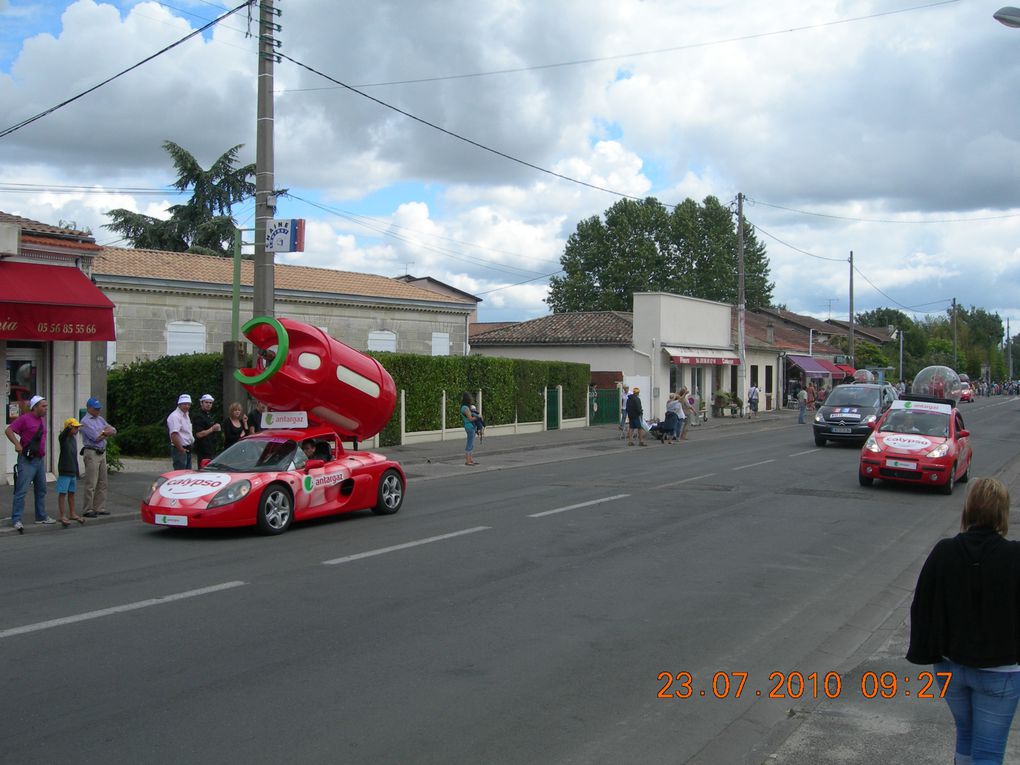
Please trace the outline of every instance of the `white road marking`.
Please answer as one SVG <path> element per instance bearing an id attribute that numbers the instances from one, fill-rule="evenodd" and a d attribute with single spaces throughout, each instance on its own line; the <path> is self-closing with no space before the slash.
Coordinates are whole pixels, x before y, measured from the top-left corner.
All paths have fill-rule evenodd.
<path id="1" fill-rule="evenodd" d="M 711 477 L 717 474 L 713 473 L 710 473 L 679 480 L 662 484 L 652 487 L 654 489 L 660 489 L 667 488 L 693 481 Z"/>
<path id="2" fill-rule="evenodd" d="M 446 534 L 417 540 L 401 544 L 364 552 L 329 560 L 323 561 L 323 565 L 334 565 L 361 559 L 444 540 L 489 529 L 492 527 L 480 526 Z"/>
<path id="3" fill-rule="evenodd" d="M 233 581 L 217 585 L 137 602 L 89 612 L 9 629 L 0 631 L 0 639 L 103 617 L 135 610 L 151 606 L 164 604 L 234 588 L 248 584 L 241 581 Z"/>
<path id="4" fill-rule="evenodd" d="M 621 494 L 612 496 L 550 510 L 528 515 L 528 517 L 535 518 L 546 516 L 559 513 L 612 501 L 624 498 L 631 496 L 627 494 Z"/>
<path id="5" fill-rule="evenodd" d="M 809 450 L 803 451 L 788 455 L 788 457 L 793 457 L 800 456 L 813 453 L 821 450 L 818 449 L 811 449 Z"/>
<path id="6" fill-rule="evenodd" d="M 731 468 L 731 470 L 735 471 L 762 465 L 771 463 L 775 461 L 774 459 L 770 459 L 759 462 L 753 463 L 747 465 Z"/>

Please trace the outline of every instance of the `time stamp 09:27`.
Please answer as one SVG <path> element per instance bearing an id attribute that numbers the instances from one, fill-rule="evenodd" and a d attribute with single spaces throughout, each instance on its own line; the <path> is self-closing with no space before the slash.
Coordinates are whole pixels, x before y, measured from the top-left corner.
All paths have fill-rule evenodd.
<path id="1" fill-rule="evenodd" d="M 859 683 L 847 681 L 837 672 L 831 671 L 823 674 L 815 672 L 805 674 L 798 671 L 785 672 L 773 671 L 768 676 L 769 689 L 752 689 L 747 687 L 749 673 L 736 671 L 729 672 L 719 671 L 712 674 L 710 683 L 699 682 L 699 678 L 687 671 L 675 673 L 662 671 L 657 676 L 661 684 L 657 696 L 661 699 L 688 699 L 697 698 L 738 699 L 749 696 L 773 699 L 839 699 L 845 692 L 858 693 L 865 699 L 892 699 L 897 697 L 927 699 L 943 699 L 951 681 L 951 672 L 920 671 L 914 676 L 899 676 L 892 672 L 863 672 Z"/>

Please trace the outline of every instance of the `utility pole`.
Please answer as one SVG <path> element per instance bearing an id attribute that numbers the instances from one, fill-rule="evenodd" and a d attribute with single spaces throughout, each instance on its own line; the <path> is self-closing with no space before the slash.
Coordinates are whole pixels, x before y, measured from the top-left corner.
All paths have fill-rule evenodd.
<path id="1" fill-rule="evenodd" d="M 273 193 L 274 179 L 274 106 L 273 97 L 274 65 L 278 58 L 275 50 L 280 44 L 272 35 L 282 27 L 274 20 L 281 14 L 273 7 L 273 0 L 261 0 L 259 18 L 259 49 L 257 101 L 256 172 L 256 188 L 254 256 L 253 316 L 275 316 L 274 269 L 274 253 L 266 251 L 266 223 L 274 217 L 277 202 Z"/>
<path id="2" fill-rule="evenodd" d="M 898 329 L 899 341 L 899 380 L 905 380 L 905 377 L 903 367 L 903 341 L 904 329 Z"/>
<path id="3" fill-rule="evenodd" d="M 953 366 L 954 372 L 957 368 L 957 306 L 955 296 L 952 300 L 952 318 L 953 340 Z"/>
<path id="4" fill-rule="evenodd" d="M 848 352 L 850 359 L 851 366 L 857 367 L 854 359 L 855 353 L 854 326 L 854 276 L 853 251 L 850 251 L 849 261 L 850 265 L 849 286 L 849 323 Z"/>
<path id="5" fill-rule="evenodd" d="M 744 261 L 744 234 L 742 210 L 743 194 L 738 192 L 737 202 L 738 270 L 738 344 L 740 371 L 740 377 L 743 382 L 742 390 L 734 393 L 740 395 L 746 408 L 746 392 L 748 388 L 745 342 L 745 284 Z"/>
<path id="6" fill-rule="evenodd" d="M 1012 339 L 1009 326 L 1009 317 L 1007 317 L 1007 346 L 1008 372 L 1009 380 L 1012 381 L 1013 379 L 1012 344 Z"/>

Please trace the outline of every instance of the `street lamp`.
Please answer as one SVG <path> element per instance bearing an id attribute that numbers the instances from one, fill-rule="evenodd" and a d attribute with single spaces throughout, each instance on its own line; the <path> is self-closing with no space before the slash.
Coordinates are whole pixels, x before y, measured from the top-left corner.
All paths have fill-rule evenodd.
<path id="1" fill-rule="evenodd" d="M 999 9 L 992 15 L 995 19 L 1004 25 L 1013 28 L 1020 28 L 1020 8 L 1007 6 Z"/>

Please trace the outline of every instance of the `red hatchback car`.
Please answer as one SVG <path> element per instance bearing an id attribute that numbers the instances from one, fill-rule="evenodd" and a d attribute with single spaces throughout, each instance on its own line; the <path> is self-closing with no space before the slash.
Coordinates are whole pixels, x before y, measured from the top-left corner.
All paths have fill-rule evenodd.
<path id="1" fill-rule="evenodd" d="M 960 403 L 967 402 L 974 403 L 974 390 L 969 382 L 963 381 L 961 384 Z"/>
<path id="2" fill-rule="evenodd" d="M 281 534 L 295 521 L 367 509 L 381 515 L 396 513 L 401 507 L 405 491 L 405 476 L 399 464 L 378 454 L 365 451 L 345 451 L 337 433 L 326 424 L 265 430 L 240 440 L 197 470 L 167 472 L 156 480 L 141 507 L 142 521 L 153 525 L 200 528 L 256 526 L 265 534 Z M 282 413 L 273 413 L 278 420 Z"/>
<path id="3" fill-rule="evenodd" d="M 862 486 L 869 486 L 877 479 L 938 487 L 943 494 L 951 494 L 956 482 L 968 481 L 972 457 L 969 436 L 960 413 L 951 400 L 909 396 L 897 400 L 877 423 L 861 451 L 858 480 Z"/>

